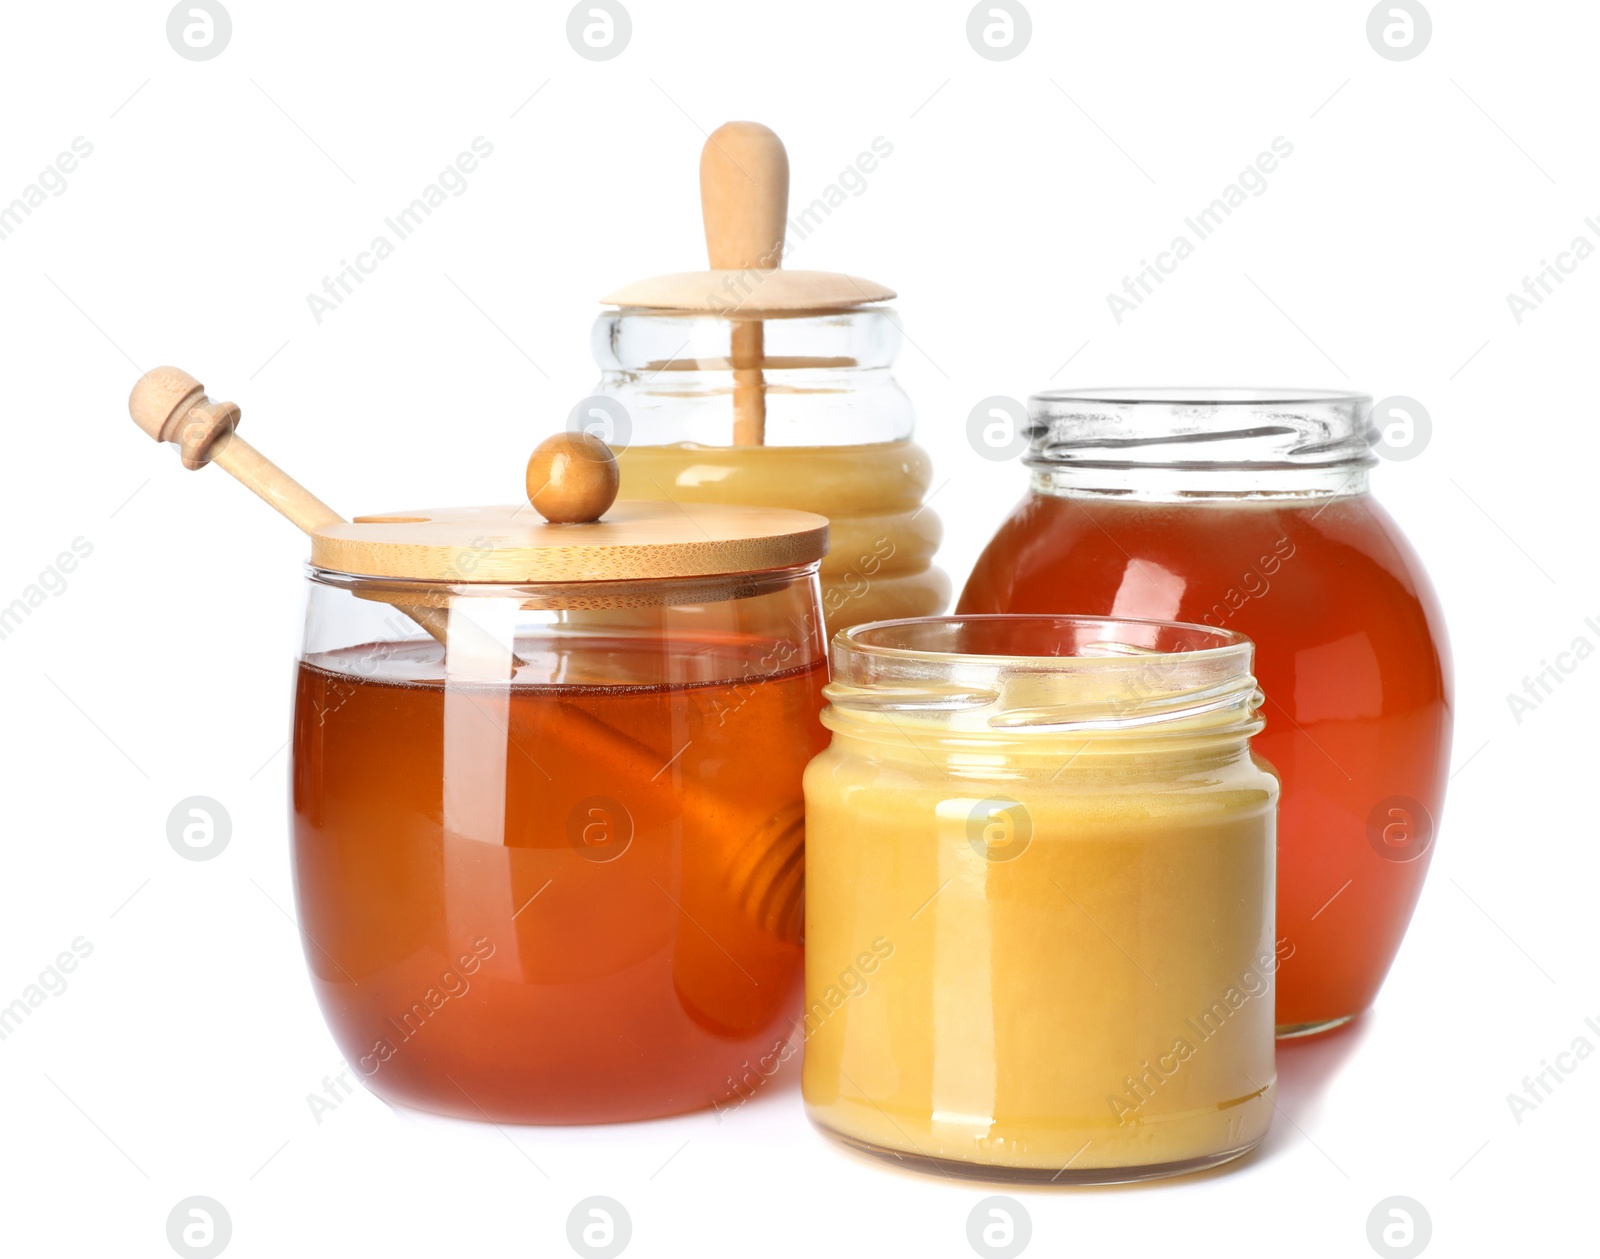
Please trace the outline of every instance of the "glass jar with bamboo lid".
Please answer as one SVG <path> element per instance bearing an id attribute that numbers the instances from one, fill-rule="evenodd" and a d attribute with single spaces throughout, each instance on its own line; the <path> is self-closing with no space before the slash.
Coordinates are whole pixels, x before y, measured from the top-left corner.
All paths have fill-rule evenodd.
<path id="1" fill-rule="evenodd" d="M 732 121 L 709 136 L 700 159 L 701 196 L 710 269 L 659 276 L 611 292 L 594 329 L 593 350 L 603 373 L 595 394 L 574 409 L 572 425 L 610 440 L 617 449 L 624 496 L 690 503 L 750 503 L 814 511 L 832 522 L 832 545 L 820 573 L 829 631 L 870 620 L 942 612 L 950 597 L 950 580 L 932 561 L 941 537 L 940 519 L 925 505 L 933 474 L 930 457 L 914 440 L 914 409 L 891 373 L 902 335 L 889 288 L 858 276 L 785 268 L 784 259 L 806 240 L 830 208 L 823 198 L 789 213 L 789 166 L 784 146 L 774 132 L 756 123 Z M 882 140 L 858 156 L 852 170 L 872 169 L 893 146 Z"/>
<path id="2" fill-rule="evenodd" d="M 192 376 L 167 367 L 140 379 L 129 408 L 148 435 L 177 444 L 189 468 L 218 463 L 311 535 L 303 648 L 297 665 L 292 738 L 292 877 L 313 989 L 340 1050 L 369 1089 L 390 1102 L 491 1122 L 572 1123 L 643 1119 L 716 1105 L 743 1088 L 745 1061 L 791 1049 L 802 974 L 803 766 L 827 738 L 816 720 L 826 668 L 816 566 L 826 548 L 826 520 L 791 510 L 618 501 L 616 462 L 600 441 L 561 433 L 534 452 L 521 505 L 394 512 L 346 520 L 237 436 L 238 407 L 210 401 Z"/>

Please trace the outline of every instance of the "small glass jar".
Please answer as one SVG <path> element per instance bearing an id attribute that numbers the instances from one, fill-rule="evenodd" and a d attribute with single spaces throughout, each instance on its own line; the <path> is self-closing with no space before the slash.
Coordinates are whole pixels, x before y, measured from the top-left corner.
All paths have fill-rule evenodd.
<path id="1" fill-rule="evenodd" d="M 617 448 L 623 497 L 681 502 L 774 505 L 823 514 L 831 523 L 830 550 L 821 567 L 823 604 L 829 631 L 872 620 L 945 611 L 951 594 L 949 578 L 931 562 L 943 535 L 938 514 L 923 505 L 933 477 L 931 457 L 913 441 L 915 411 L 891 372 L 902 338 L 892 309 L 871 305 L 848 310 L 710 313 L 625 307 L 601 313 L 594 327 L 593 352 L 603 374 L 595 392 L 621 403 L 627 419 L 611 418 L 600 435 Z"/>
<path id="2" fill-rule="evenodd" d="M 1325 391 L 1155 388 L 1057 391 L 1031 399 L 1030 490 L 980 557 L 957 606 L 958 613 L 1082 613 L 1187 621 L 1236 630 L 1255 641 L 1257 671 L 1267 698 L 1266 725 L 1255 746 L 1282 774 L 1277 929 L 1294 947 L 1277 985 L 1279 1035 L 1309 1035 L 1344 1023 L 1370 1006 L 1400 946 L 1425 878 L 1444 802 L 1452 731 L 1451 667 L 1443 614 L 1423 566 L 1394 521 L 1367 490 L 1375 436 L 1366 395 Z"/>
<path id="3" fill-rule="evenodd" d="M 1275 777 L 1249 746 L 1261 723 L 1249 641 L 1230 631 L 1136 620 L 1002 616 L 911 620 L 860 626 L 835 637 L 824 721 L 834 739 L 806 770 L 807 868 L 804 1098 L 813 1123 L 856 1148 L 947 1173 L 1053 1183 L 1126 1181 L 1192 1171 L 1239 1156 L 1259 1142 L 1269 1126 L 1274 1088 L 1273 979 L 1279 960 L 1273 932 Z"/>
<path id="4" fill-rule="evenodd" d="M 539 525 L 530 509 L 461 509 L 339 522 L 316 533 L 293 723 L 293 863 L 297 904 L 314 990 L 339 1048 L 370 1090 L 391 1102 L 496 1123 L 579 1123 L 642 1119 L 716 1105 L 746 1088 L 747 1062 L 790 1049 L 802 975 L 803 766 L 826 739 L 816 720 L 826 673 L 816 572 L 826 524 L 815 516 L 702 508 L 691 522 L 673 508 L 619 503 L 600 524 Z"/>

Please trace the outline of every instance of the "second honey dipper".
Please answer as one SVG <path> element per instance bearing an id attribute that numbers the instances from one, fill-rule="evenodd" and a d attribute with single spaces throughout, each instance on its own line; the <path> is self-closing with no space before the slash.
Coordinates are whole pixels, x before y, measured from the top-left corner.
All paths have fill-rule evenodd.
<path id="1" fill-rule="evenodd" d="M 911 402 L 889 372 L 903 335 L 890 288 L 856 275 L 790 266 L 798 257 L 807 264 L 836 229 L 823 225 L 835 214 L 862 221 L 871 211 L 851 208 L 868 180 L 881 179 L 894 145 L 879 136 L 829 182 L 793 198 L 789 154 L 775 132 L 760 123 L 734 120 L 706 138 L 698 168 L 707 269 L 661 275 L 626 285 L 602 299 L 614 307 L 596 321 L 592 346 L 603 373 L 595 393 L 605 398 L 614 434 L 624 497 L 703 503 L 778 505 L 826 515 L 832 527 L 832 546 L 819 574 L 829 632 L 867 621 L 939 612 L 949 597 L 949 579 L 933 562 L 942 528 L 929 500 L 937 490 L 932 460 L 915 441 Z"/>

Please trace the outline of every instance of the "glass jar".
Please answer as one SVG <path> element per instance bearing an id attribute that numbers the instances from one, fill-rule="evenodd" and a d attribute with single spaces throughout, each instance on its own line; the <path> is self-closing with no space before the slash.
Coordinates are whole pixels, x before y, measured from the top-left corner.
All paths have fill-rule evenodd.
<path id="1" fill-rule="evenodd" d="M 715 314 L 627 307 L 601 313 L 594 328 L 593 351 L 603 373 L 595 394 L 620 402 L 626 417 L 596 416 L 608 430 L 598 433 L 617 449 L 624 497 L 682 502 L 778 505 L 825 515 L 831 522 L 831 545 L 821 569 L 824 608 L 830 632 L 869 620 L 935 613 L 949 605 L 950 579 L 931 562 L 941 539 L 940 518 L 923 504 L 933 476 L 930 457 L 912 440 L 915 413 L 890 371 L 902 339 L 892 309 L 875 306 L 844 310 Z M 760 285 L 759 272 L 744 282 Z"/>
<path id="2" fill-rule="evenodd" d="M 1282 775 L 1277 929 L 1293 948 L 1277 984 L 1279 1035 L 1309 1034 L 1342 1024 L 1369 1006 L 1394 959 L 1421 889 L 1443 803 L 1451 737 L 1451 670 L 1442 611 L 1422 566 L 1394 522 L 1367 491 L 1374 434 L 1365 395 L 1303 390 L 1144 389 L 1051 392 L 1031 399 L 1030 490 L 980 557 L 958 605 L 961 614 L 1070 612 L 1192 621 L 1239 631 L 1257 643 L 1257 671 L 1267 698 L 1266 727 L 1255 743 Z"/>
<path id="3" fill-rule="evenodd" d="M 317 531 L 293 725 L 293 859 L 296 896 L 315 993 L 341 1051 L 372 1091 L 391 1102 L 496 1123 L 577 1123 L 641 1119 L 716 1105 L 745 1087 L 746 1063 L 789 1046 L 801 988 L 802 768 L 826 738 L 817 721 L 826 669 L 816 573 L 825 522 L 799 513 L 764 513 L 758 538 L 734 509 L 702 509 L 690 523 L 673 509 L 617 503 L 621 524 L 541 525 L 506 508 L 366 518 Z M 654 577 L 605 581 L 635 550 L 615 528 L 652 538 Z"/>
<path id="4" fill-rule="evenodd" d="M 1278 959 L 1273 930 L 1275 776 L 1249 749 L 1260 723 L 1249 641 L 1230 631 L 1135 620 L 1004 616 L 910 620 L 857 627 L 835 637 L 824 721 L 833 741 L 807 768 L 806 1046 L 802 1091 L 813 1123 L 856 1148 L 947 1173 L 1054 1183 L 1123 1181 L 1191 1171 L 1236 1157 L 1258 1143 L 1270 1124 L 1275 1083 L 1272 985 Z"/>

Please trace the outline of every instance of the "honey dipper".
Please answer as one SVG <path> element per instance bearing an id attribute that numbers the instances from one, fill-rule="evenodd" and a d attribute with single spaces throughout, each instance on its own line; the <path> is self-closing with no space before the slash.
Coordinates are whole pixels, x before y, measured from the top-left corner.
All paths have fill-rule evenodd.
<path id="1" fill-rule="evenodd" d="M 129 412 L 135 423 L 155 441 L 175 444 L 185 467 L 194 471 L 214 462 L 310 536 L 330 524 L 345 522 L 341 516 L 236 433 L 243 413 L 236 403 L 211 401 L 202 383 L 180 368 L 165 366 L 149 370 L 135 384 L 129 396 Z M 447 640 L 447 615 L 444 609 L 406 606 L 400 609 L 443 645 Z"/>
<path id="2" fill-rule="evenodd" d="M 760 446 L 766 443 L 767 368 L 853 365 L 852 361 L 802 360 L 767 355 L 764 319 L 814 315 L 882 302 L 896 296 L 891 289 L 856 276 L 829 272 L 782 269 L 788 225 L 789 165 L 784 143 L 769 127 L 750 121 L 731 121 L 717 128 L 706 140 L 700 158 L 699 177 L 704 233 L 710 270 L 661 275 L 622 287 L 601 299 L 607 304 L 643 310 L 704 313 L 730 320 L 730 356 L 734 385 L 733 446 Z M 700 366 L 690 359 L 661 365 L 685 369 Z"/>
<path id="3" fill-rule="evenodd" d="M 709 264 L 715 271 L 758 272 L 778 270 L 784 249 L 789 183 L 788 155 L 779 137 L 767 127 L 753 122 L 728 122 L 711 134 L 701 152 L 700 171 L 702 210 Z M 762 445 L 765 439 L 764 323 L 758 319 L 735 320 L 730 331 L 735 413 L 734 445 Z M 758 292 L 761 275 L 746 276 L 750 288 Z"/>

